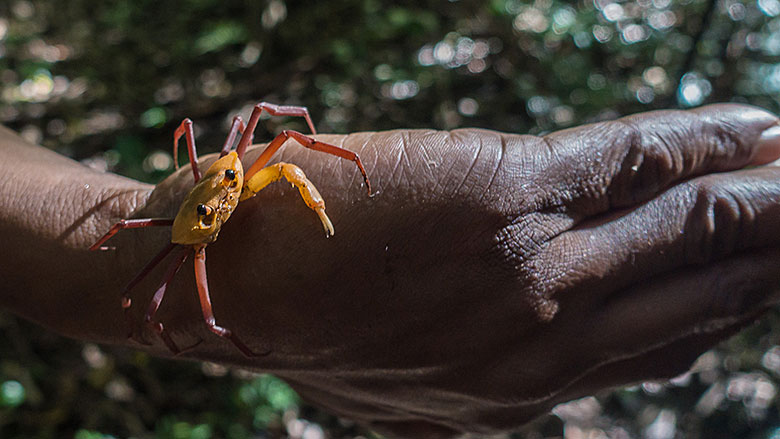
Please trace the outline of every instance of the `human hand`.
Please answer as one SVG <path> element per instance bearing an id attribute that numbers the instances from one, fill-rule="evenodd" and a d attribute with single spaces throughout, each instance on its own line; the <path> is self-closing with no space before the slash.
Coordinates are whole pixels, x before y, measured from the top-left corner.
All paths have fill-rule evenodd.
<path id="1" fill-rule="evenodd" d="M 554 133 L 543 138 L 474 130 L 367 133 L 317 137 L 360 153 L 377 193 L 368 199 L 353 164 L 288 144 L 280 158 L 302 167 L 324 196 L 337 235 L 326 240 L 318 220 L 290 188 L 278 184 L 240 205 L 208 252 L 209 279 L 217 322 L 235 331 L 253 349 L 270 353 L 251 360 L 208 331 L 201 317 L 189 263 L 175 279 L 157 317 L 182 346 L 201 342 L 184 356 L 272 372 L 288 380 L 303 396 L 338 413 L 397 436 L 448 437 L 465 431 L 490 432 L 514 429 L 558 403 L 608 387 L 681 373 L 702 352 L 742 327 L 774 303 L 780 284 L 780 167 L 743 168 L 780 158 L 780 135 L 759 138 L 778 121 L 766 112 L 746 106 L 718 105 L 692 111 L 648 113 Z M 83 310 L 76 325 L 40 313 L 33 318 L 73 336 L 128 344 L 118 296 L 123 285 L 166 241 L 165 231 L 124 231 L 115 237 L 116 253 L 75 253 L 98 270 L 89 294 L 65 296 Z M 160 184 L 134 216 L 171 216 L 193 181 L 185 168 Z M 153 345 L 144 348 L 163 356 L 169 352 L 151 329 L 139 325 L 160 273 L 134 289 L 133 317 Z M 82 240 L 95 239 L 118 217 L 96 214 Z M 24 315 L 38 293 L 5 305 Z M 49 303 L 66 300 L 48 293 Z"/>

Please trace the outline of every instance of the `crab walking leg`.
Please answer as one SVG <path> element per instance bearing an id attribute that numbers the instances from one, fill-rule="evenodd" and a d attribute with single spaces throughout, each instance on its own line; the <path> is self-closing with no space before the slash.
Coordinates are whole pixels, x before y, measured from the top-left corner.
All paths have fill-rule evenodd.
<path id="1" fill-rule="evenodd" d="M 163 260 L 178 244 L 170 243 L 164 248 L 151 260 L 144 266 L 141 270 L 125 287 L 122 292 L 122 307 L 124 311 L 126 326 L 128 330 L 127 337 L 129 339 L 133 339 L 142 344 L 148 344 L 141 340 L 134 337 L 133 324 L 133 320 L 128 311 L 132 304 L 132 300 L 130 297 L 130 290 L 146 277 L 151 270 Z"/>
<path id="2" fill-rule="evenodd" d="M 234 143 L 238 133 L 243 134 L 245 130 L 245 126 L 241 117 L 237 115 L 233 119 L 229 133 L 223 146 L 221 150 L 220 157 L 227 155 Z M 250 143 L 251 141 L 251 135 L 250 137 Z"/>
<path id="3" fill-rule="evenodd" d="M 150 227 L 151 226 L 172 226 L 174 219 L 148 218 L 145 219 L 123 219 L 113 225 L 106 234 L 102 237 L 89 248 L 90 251 L 101 250 L 109 250 L 110 248 L 102 245 L 121 230 L 126 229 Z"/>
<path id="4" fill-rule="evenodd" d="M 217 325 L 213 312 L 208 287 L 206 268 L 205 244 L 195 246 L 195 257 L 194 264 L 197 287 L 202 311 L 204 319 L 209 328 L 209 330 L 218 335 L 229 340 L 247 357 L 254 357 L 259 355 L 250 350 L 231 330 Z"/>
<path id="5" fill-rule="evenodd" d="M 151 323 L 163 299 L 169 283 L 173 278 L 187 258 L 190 248 L 184 247 L 179 250 L 174 259 L 168 268 L 150 303 L 146 313 L 144 317 L 144 321 L 152 326 L 154 330 L 158 333 L 168 348 L 175 354 L 179 354 L 181 351 L 167 332 L 165 332 L 162 322 Z"/>
<path id="6" fill-rule="evenodd" d="M 306 205 L 317 213 L 323 225 L 327 236 L 333 236 L 335 232 L 332 224 L 325 212 L 325 204 L 323 199 L 316 188 L 299 167 L 288 163 L 280 162 L 264 168 L 255 174 L 245 183 L 241 194 L 240 201 L 250 198 L 263 189 L 271 183 L 278 181 L 283 177 L 298 189 Z"/>
<path id="7" fill-rule="evenodd" d="M 201 176 L 198 166 L 198 158 L 194 138 L 193 123 L 189 118 L 185 118 L 174 132 L 173 154 L 175 169 L 179 169 L 178 156 L 178 145 L 180 138 L 184 135 L 186 138 L 186 142 L 188 149 L 188 153 L 195 183 L 196 183 L 200 180 Z"/>
<path id="8" fill-rule="evenodd" d="M 257 125 L 260 116 L 263 110 L 274 116 L 297 116 L 304 117 L 312 134 L 316 134 L 316 130 L 310 117 L 306 107 L 292 106 L 280 106 L 264 102 L 255 105 L 247 125 L 247 129 L 242 137 L 236 150 L 238 154 L 239 158 L 243 158 L 244 153 L 251 140 L 251 137 Z"/>
<path id="9" fill-rule="evenodd" d="M 122 307 L 126 310 L 131 307 L 132 301 L 129 295 L 130 290 L 136 286 L 140 281 L 144 279 L 146 275 L 168 255 L 178 244 L 170 243 L 156 255 L 156 256 L 145 265 L 142 269 L 125 287 L 122 293 Z"/>
<path id="10" fill-rule="evenodd" d="M 245 172 L 245 182 L 252 178 L 253 175 L 263 169 L 274 154 L 289 138 L 293 138 L 304 147 L 336 156 L 354 162 L 360 170 L 368 191 L 369 196 L 371 196 L 371 186 L 365 169 L 358 155 L 351 151 L 327 143 L 321 142 L 295 131 L 289 130 L 285 130 L 274 138 L 268 145 L 258 158 Z"/>

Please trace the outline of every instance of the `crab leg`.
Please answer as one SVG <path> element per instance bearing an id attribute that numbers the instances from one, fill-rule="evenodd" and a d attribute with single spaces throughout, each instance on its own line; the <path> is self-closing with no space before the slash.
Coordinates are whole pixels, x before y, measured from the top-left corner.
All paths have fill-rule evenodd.
<path id="1" fill-rule="evenodd" d="M 241 194 L 240 201 L 250 198 L 263 189 L 271 183 L 278 181 L 283 177 L 292 184 L 297 187 L 306 205 L 317 213 L 323 225 L 327 236 L 332 236 L 335 232 L 332 224 L 325 212 L 325 204 L 323 199 L 316 188 L 310 180 L 308 180 L 304 173 L 297 165 L 280 162 L 273 165 L 263 168 L 252 176 L 245 184 Z"/>
<path id="2" fill-rule="evenodd" d="M 358 155 L 351 151 L 326 143 L 317 140 L 292 130 L 285 130 L 272 140 L 254 163 L 245 172 L 245 181 L 251 179 L 253 175 L 263 169 L 274 154 L 289 138 L 293 138 L 304 147 L 336 156 L 348 160 L 355 162 L 361 173 L 368 190 L 369 196 L 371 196 L 371 186 L 364 167 Z"/>
<path id="3" fill-rule="evenodd" d="M 177 244 L 170 243 L 157 254 L 153 259 L 149 261 L 135 277 L 127 284 L 122 292 L 122 305 L 128 330 L 127 339 L 134 339 L 133 326 L 132 318 L 128 312 L 132 304 L 132 300 L 129 295 L 131 289 L 147 276 L 150 271 L 164 259 L 177 245 Z M 136 339 L 139 343 L 148 344 L 139 339 Z"/>
<path id="4" fill-rule="evenodd" d="M 127 309 L 132 305 L 132 301 L 129 295 L 130 290 L 136 286 L 140 281 L 144 279 L 146 275 L 168 255 L 178 244 L 170 243 L 156 255 L 156 256 L 145 265 L 142 269 L 124 288 L 122 296 L 122 308 Z"/>
<path id="5" fill-rule="evenodd" d="M 155 331 L 159 334 L 166 345 L 174 354 L 180 354 L 180 350 L 167 332 L 165 332 L 162 322 L 151 323 L 163 299 L 168 286 L 170 282 L 178 271 L 188 256 L 189 247 L 180 249 L 180 250 L 168 268 L 150 303 L 143 320 L 148 324 L 151 324 Z"/>
<path id="6" fill-rule="evenodd" d="M 172 226 L 174 219 L 148 218 L 145 219 L 124 219 L 114 224 L 104 236 L 103 236 L 89 248 L 90 251 L 101 250 L 109 250 L 110 248 L 106 246 L 103 246 L 104 243 L 121 230 L 126 229 L 150 227 L 151 226 Z"/>
<path id="7" fill-rule="evenodd" d="M 221 150 L 220 157 L 227 155 L 234 143 L 238 133 L 243 134 L 245 130 L 245 126 L 241 117 L 237 115 L 233 119 L 229 133 L 223 146 Z M 251 141 L 251 135 L 250 137 L 250 143 Z"/>
<path id="8" fill-rule="evenodd" d="M 181 137 L 186 135 L 186 141 L 188 149 L 188 153 L 195 182 L 196 183 L 200 180 L 201 176 L 198 166 L 198 160 L 194 137 L 193 124 L 189 118 L 185 118 L 174 132 L 173 154 L 175 169 L 179 169 L 178 156 L 178 144 Z"/>
<path id="9" fill-rule="evenodd" d="M 251 140 L 252 135 L 257 125 L 260 116 L 263 110 L 274 116 L 297 116 L 304 117 L 313 135 L 317 133 L 306 107 L 294 106 L 280 106 L 264 102 L 255 105 L 247 125 L 247 129 L 242 137 L 236 150 L 240 159 L 242 159 L 247 147 Z"/>
<path id="10" fill-rule="evenodd" d="M 195 258 L 194 263 L 196 280 L 203 317 L 210 331 L 230 341 L 247 357 L 254 357 L 259 355 L 250 350 L 231 330 L 217 325 L 213 312 L 208 287 L 206 268 L 205 244 L 195 246 Z"/>

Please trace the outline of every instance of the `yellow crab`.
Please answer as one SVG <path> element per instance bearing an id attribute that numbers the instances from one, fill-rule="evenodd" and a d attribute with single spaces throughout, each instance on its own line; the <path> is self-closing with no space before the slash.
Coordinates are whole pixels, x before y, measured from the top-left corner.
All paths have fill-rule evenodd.
<path id="1" fill-rule="evenodd" d="M 174 158 L 176 159 L 179 140 L 185 136 L 195 184 L 182 203 L 174 219 L 149 218 L 143 219 L 124 219 L 112 226 L 107 233 L 91 246 L 90 250 L 109 249 L 102 245 L 121 229 L 155 226 L 172 226 L 171 243 L 149 262 L 123 290 L 122 305 L 126 313 L 132 303 L 128 292 L 172 251 L 178 249 L 143 319 L 154 328 L 169 349 L 175 354 L 182 352 L 167 332 L 161 322 L 152 322 L 168 285 L 193 249 L 195 257 L 194 265 L 197 287 L 204 320 L 212 332 L 231 341 L 243 354 L 250 357 L 258 355 L 246 346 L 232 330 L 217 325 L 213 312 L 208 289 L 205 260 L 205 247 L 216 240 L 222 226 L 229 218 L 240 202 L 252 197 L 269 184 L 284 178 L 297 187 L 306 205 L 317 213 L 328 236 L 334 235 L 334 227 L 325 212 L 324 201 L 317 190 L 301 169 L 290 163 L 278 163 L 266 166 L 271 157 L 290 137 L 305 147 L 337 156 L 355 162 L 361 172 L 370 197 L 371 191 L 369 179 L 360 159 L 356 153 L 333 145 L 321 142 L 295 131 L 286 130 L 275 137 L 252 165 L 245 172 L 241 161 L 263 110 L 275 115 L 304 117 L 312 133 L 316 134 L 306 107 L 280 106 L 263 102 L 255 106 L 246 127 L 239 116 L 235 117 L 219 159 L 201 176 L 199 169 L 192 122 L 186 118 L 174 132 Z M 242 136 L 234 152 L 230 150 L 240 131 Z M 134 337 L 132 328 L 128 337 Z"/>

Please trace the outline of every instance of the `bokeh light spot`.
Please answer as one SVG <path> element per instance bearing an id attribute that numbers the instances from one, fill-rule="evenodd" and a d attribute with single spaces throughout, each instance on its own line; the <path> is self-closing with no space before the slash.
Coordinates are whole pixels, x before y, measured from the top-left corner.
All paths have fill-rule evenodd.
<path id="1" fill-rule="evenodd" d="M 780 1 L 776 0 L 758 0 L 757 4 L 760 11 L 766 15 L 772 17 L 774 17 L 780 14 Z"/>
<path id="2" fill-rule="evenodd" d="M 472 116 L 476 114 L 479 108 L 479 104 L 475 99 L 469 98 L 463 98 L 458 101 L 457 107 L 459 113 L 465 116 Z"/>
<path id="3" fill-rule="evenodd" d="M 165 109 L 161 107 L 153 107 L 141 114 L 140 121 L 141 125 L 148 128 L 155 127 L 160 127 L 165 123 L 167 119 L 167 115 Z"/>
<path id="4" fill-rule="evenodd" d="M 677 93 L 678 102 L 683 106 L 689 107 L 701 105 L 711 92 L 712 88 L 710 82 L 699 74 L 694 72 L 689 72 L 684 75 L 681 80 L 680 86 Z"/>
<path id="5" fill-rule="evenodd" d="M 24 401 L 26 397 L 26 392 L 22 384 L 14 380 L 4 381 L 0 387 L 0 405 L 7 407 L 15 407 L 21 405 Z"/>

